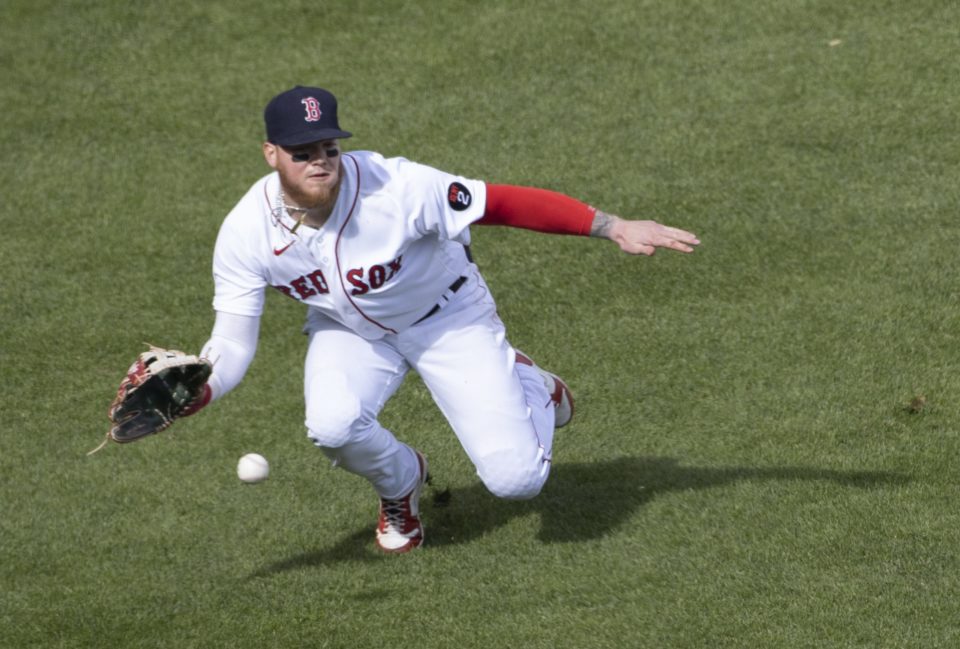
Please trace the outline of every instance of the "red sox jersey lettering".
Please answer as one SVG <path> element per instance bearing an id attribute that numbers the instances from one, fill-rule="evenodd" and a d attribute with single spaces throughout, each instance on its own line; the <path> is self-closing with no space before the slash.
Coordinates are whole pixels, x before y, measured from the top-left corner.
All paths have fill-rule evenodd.
<path id="1" fill-rule="evenodd" d="M 307 275 L 299 277 L 291 281 L 289 286 L 283 285 L 273 285 L 273 288 L 279 290 L 291 298 L 298 300 L 302 300 L 316 295 L 320 295 L 329 293 L 329 287 L 325 278 L 321 270 L 317 269 Z"/>
<path id="2" fill-rule="evenodd" d="M 370 267 L 367 276 L 367 282 L 363 281 L 364 273 L 362 268 L 349 269 L 346 274 L 347 281 L 354 287 L 351 291 L 351 295 L 360 295 L 365 294 L 371 289 L 376 290 L 392 279 L 401 268 L 402 256 L 388 263 L 388 268 L 378 264 Z"/>
<path id="3" fill-rule="evenodd" d="M 346 274 L 347 281 L 354 287 L 351 291 L 351 295 L 363 295 L 372 289 L 376 290 L 392 279 L 401 268 L 402 256 L 384 266 L 379 264 L 371 266 L 364 281 L 364 268 L 349 269 Z M 310 297 L 329 293 L 329 286 L 320 268 L 307 275 L 294 278 L 288 285 L 272 285 L 276 289 L 295 300 L 302 300 Z"/>

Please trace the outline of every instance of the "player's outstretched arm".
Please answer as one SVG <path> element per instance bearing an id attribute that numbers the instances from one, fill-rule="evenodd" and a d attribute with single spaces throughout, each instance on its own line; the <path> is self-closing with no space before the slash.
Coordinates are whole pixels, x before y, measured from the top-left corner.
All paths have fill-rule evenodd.
<path id="1" fill-rule="evenodd" d="M 516 186 L 488 184 L 485 213 L 477 225 L 503 225 L 550 233 L 598 237 L 613 240 L 624 251 L 630 254 L 652 255 L 660 247 L 688 253 L 701 242 L 694 234 L 680 229 L 666 226 L 650 220 L 628 220 L 598 210 L 578 200 L 560 193 L 541 189 Z"/>
<path id="2" fill-rule="evenodd" d="M 695 234 L 677 228 L 666 226 L 651 220 L 629 220 L 597 210 L 594 216 L 589 236 L 609 239 L 615 242 L 625 253 L 634 254 L 653 255 L 657 248 L 666 248 L 686 253 L 693 252 L 695 246 L 701 243 Z"/>

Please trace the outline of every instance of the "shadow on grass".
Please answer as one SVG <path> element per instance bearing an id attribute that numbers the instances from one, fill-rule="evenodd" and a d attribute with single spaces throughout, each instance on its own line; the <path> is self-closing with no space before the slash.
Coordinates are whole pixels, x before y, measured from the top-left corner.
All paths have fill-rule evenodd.
<path id="1" fill-rule="evenodd" d="M 906 483 L 908 479 L 898 474 L 879 472 L 841 471 L 801 467 L 776 467 L 764 468 L 742 467 L 710 468 L 682 466 L 674 458 L 626 457 L 598 463 L 556 465 L 542 494 L 530 501 L 505 501 L 494 499 L 481 484 L 446 492 L 434 486 L 423 493 L 421 508 L 427 531 L 425 549 L 470 542 L 508 523 L 511 519 L 535 513 L 541 516 L 539 539 L 545 543 L 579 542 L 603 537 L 625 523 L 639 507 L 665 493 L 714 488 L 740 481 L 830 481 L 843 486 L 865 488 Z M 250 576 L 256 577 L 339 562 L 381 560 L 386 556 L 373 549 L 373 522 L 370 526 L 350 534 L 331 547 L 300 554 L 272 563 Z"/>

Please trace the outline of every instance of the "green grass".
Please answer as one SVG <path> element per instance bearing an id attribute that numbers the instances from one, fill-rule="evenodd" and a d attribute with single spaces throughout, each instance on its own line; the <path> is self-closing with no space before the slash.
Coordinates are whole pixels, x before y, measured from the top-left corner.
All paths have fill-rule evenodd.
<path id="1" fill-rule="evenodd" d="M 0 647 L 766 647 L 954 647 L 960 645 L 960 424 L 958 263 L 960 196 L 960 9 L 952 2 L 545 1 L 531 2 L 62 2 L 9 0 L 0 7 L 0 473 Z M 296 83 L 324 85 L 339 95 L 349 148 L 370 148 L 476 178 L 557 189 L 624 216 L 654 218 L 698 232 L 704 243 L 695 255 L 628 259 L 607 242 L 474 227 L 474 248 L 514 344 L 569 381 L 578 398 L 576 421 L 558 434 L 554 472 L 539 499 L 504 503 L 486 493 L 419 380 L 412 376 L 383 413 L 383 422 L 429 455 L 437 487 L 426 495 L 427 545 L 408 557 L 383 557 L 372 548 L 376 503 L 369 486 L 330 466 L 306 439 L 302 424 L 302 310 L 271 294 L 257 357 L 242 385 L 221 402 L 161 436 L 87 456 L 106 430 L 105 411 L 123 371 L 145 341 L 197 351 L 212 326 L 210 256 L 221 218 L 266 167 L 259 152 L 262 106 L 272 95 Z M 251 487 L 235 479 L 235 460 L 250 450 L 272 460 L 271 480 Z M 927 398 L 920 413 L 907 408 L 918 394 Z M 452 497 L 445 507 L 431 499 L 446 488 Z"/>

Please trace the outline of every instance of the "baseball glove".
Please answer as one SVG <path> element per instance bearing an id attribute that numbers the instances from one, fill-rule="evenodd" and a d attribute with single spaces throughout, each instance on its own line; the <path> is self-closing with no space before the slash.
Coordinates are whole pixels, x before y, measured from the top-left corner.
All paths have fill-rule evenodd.
<path id="1" fill-rule="evenodd" d="M 120 443 L 127 443 L 164 430 L 176 419 L 195 412 L 202 403 L 205 385 L 212 371 L 212 364 L 206 359 L 174 350 L 168 350 L 152 346 L 150 350 L 141 354 L 128 370 L 108 411 L 111 427 L 104 442 L 90 453 L 96 452 L 111 440 Z"/>

